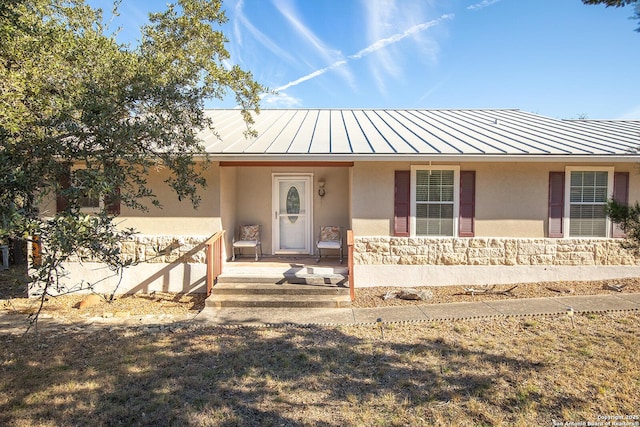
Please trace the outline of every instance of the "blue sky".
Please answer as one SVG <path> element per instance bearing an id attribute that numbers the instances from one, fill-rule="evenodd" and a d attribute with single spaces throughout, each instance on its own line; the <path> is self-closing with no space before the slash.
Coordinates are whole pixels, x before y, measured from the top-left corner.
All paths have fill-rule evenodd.
<path id="1" fill-rule="evenodd" d="M 229 21 L 222 29 L 229 40 L 230 62 L 252 72 L 257 81 L 279 92 L 262 98 L 261 108 L 515 108 L 556 118 L 640 119 L 640 33 L 633 31 L 638 23 L 628 18 L 634 13 L 630 7 L 618 9 L 583 5 L 580 0 L 227 0 L 223 2 Z M 114 23 L 123 27 L 119 40 L 134 41 L 148 11 L 163 9 L 165 1 L 122 0 L 121 15 Z M 228 100 L 207 102 L 209 108 L 234 108 L 232 96 Z M 104 5 L 107 0 L 90 0 L 91 5 Z"/>

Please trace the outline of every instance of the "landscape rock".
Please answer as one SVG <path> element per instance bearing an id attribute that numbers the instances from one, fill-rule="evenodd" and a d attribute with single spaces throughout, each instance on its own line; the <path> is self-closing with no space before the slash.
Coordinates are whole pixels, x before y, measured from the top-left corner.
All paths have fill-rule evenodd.
<path id="1" fill-rule="evenodd" d="M 425 289 L 419 290 L 412 288 L 407 288 L 409 289 L 404 289 L 398 292 L 397 297 L 401 299 L 408 300 L 420 300 L 425 301 L 429 300 L 433 298 L 433 293 L 429 290 Z"/>
<path id="2" fill-rule="evenodd" d="M 383 300 L 387 300 L 392 299 L 397 297 L 397 293 L 396 291 L 388 290 L 383 297 Z"/>
<path id="3" fill-rule="evenodd" d="M 78 307 L 80 309 L 88 308 L 91 307 L 96 306 L 102 303 L 103 300 L 102 297 L 96 294 L 90 294 L 81 301 L 79 302 Z"/>

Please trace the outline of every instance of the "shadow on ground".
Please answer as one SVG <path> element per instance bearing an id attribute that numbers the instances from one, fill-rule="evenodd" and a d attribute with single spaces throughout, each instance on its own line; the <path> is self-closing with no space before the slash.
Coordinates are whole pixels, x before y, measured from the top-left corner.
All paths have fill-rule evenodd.
<path id="1" fill-rule="evenodd" d="M 581 416 L 597 409 L 597 401 L 580 384 L 597 388 L 597 374 L 583 370 L 595 355 L 576 351 L 577 357 L 565 357 L 564 350 L 585 348 L 584 335 L 568 329 L 550 334 L 532 333 L 522 319 L 511 322 L 519 337 L 507 330 L 478 336 L 477 329 L 460 331 L 448 324 L 395 326 L 382 338 L 375 327 L 237 328 L 188 326 L 178 330 L 156 327 L 18 337 L 0 336 L 0 425 L 27 425 L 32 423 L 114 425 L 268 425 L 287 426 L 310 425 L 384 425 L 449 424 L 476 425 L 547 424 L 567 416 L 566 408 Z M 633 407 L 628 397 L 617 401 L 615 395 L 606 396 L 609 407 L 623 413 Z M 620 343 L 610 340 L 611 345 L 628 346 L 639 320 L 635 318 L 623 328 L 624 336 Z M 624 391 L 637 396 L 640 387 L 637 383 Z M 572 377 L 572 384 L 564 384 L 563 374 Z M 606 334 L 596 330 L 597 339 L 606 338 Z M 619 360 L 613 364 L 620 370 Z"/>
<path id="2" fill-rule="evenodd" d="M 26 263 L 21 265 L 11 265 L 9 270 L 0 270 L 0 299 L 19 298 L 27 297 L 27 284 L 28 280 L 27 271 L 27 267 Z"/>

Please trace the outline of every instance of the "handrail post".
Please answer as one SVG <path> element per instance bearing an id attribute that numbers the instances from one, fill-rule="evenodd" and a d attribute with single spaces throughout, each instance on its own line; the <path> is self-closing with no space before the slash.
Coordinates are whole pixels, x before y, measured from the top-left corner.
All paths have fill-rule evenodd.
<path id="1" fill-rule="evenodd" d="M 347 230 L 347 237 L 348 259 L 348 277 L 350 292 L 350 297 L 351 301 L 355 301 L 355 289 L 354 266 L 353 258 L 354 250 L 354 237 L 353 230 Z"/>
<path id="2" fill-rule="evenodd" d="M 205 242 L 206 248 L 206 278 L 207 296 L 211 294 L 214 283 L 217 278 L 222 272 L 222 237 L 224 234 L 224 229 L 216 233 Z"/>
<path id="3" fill-rule="evenodd" d="M 213 264 L 214 258 L 214 245 L 208 242 L 207 241 L 206 258 L 206 281 L 207 291 L 206 293 L 208 297 L 211 294 L 213 286 L 214 278 L 214 268 Z"/>

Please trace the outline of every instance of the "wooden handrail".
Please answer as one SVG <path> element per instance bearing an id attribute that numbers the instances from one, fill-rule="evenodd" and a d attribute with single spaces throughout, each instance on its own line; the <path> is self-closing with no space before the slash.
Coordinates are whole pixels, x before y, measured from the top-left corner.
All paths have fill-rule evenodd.
<path id="1" fill-rule="evenodd" d="M 214 283 L 217 278 L 222 272 L 222 238 L 225 231 L 222 230 L 217 232 L 205 242 L 206 248 L 206 274 L 207 296 L 211 294 Z"/>
<path id="2" fill-rule="evenodd" d="M 31 242 L 31 265 L 34 267 L 38 267 L 42 265 L 42 245 L 40 240 L 40 236 L 33 234 Z"/>
<path id="3" fill-rule="evenodd" d="M 347 264 L 348 268 L 348 278 L 350 291 L 350 295 L 351 301 L 355 301 L 355 289 L 354 266 L 353 258 L 354 248 L 354 237 L 353 230 L 347 230 L 347 240 L 348 260 Z"/>

